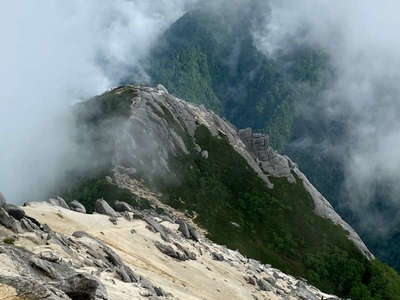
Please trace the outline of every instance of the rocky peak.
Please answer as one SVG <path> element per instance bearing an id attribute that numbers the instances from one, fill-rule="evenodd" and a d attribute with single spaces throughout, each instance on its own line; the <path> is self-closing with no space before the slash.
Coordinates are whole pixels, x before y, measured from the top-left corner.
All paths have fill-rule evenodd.
<path id="1" fill-rule="evenodd" d="M 141 169 L 151 173 L 148 177 L 161 176 L 171 176 L 172 169 L 169 164 L 170 157 L 189 153 L 193 148 L 205 158 L 210 155 L 210 149 L 201 149 L 196 140 L 196 130 L 201 126 L 206 127 L 213 136 L 227 141 L 235 151 L 241 155 L 247 163 L 265 183 L 268 188 L 274 189 L 271 178 L 286 178 L 290 184 L 300 181 L 313 200 L 315 214 L 330 220 L 335 224 L 339 225 L 347 232 L 348 237 L 367 258 L 371 259 L 373 256 L 355 231 L 338 215 L 330 204 L 315 188 L 292 160 L 286 156 L 280 154 L 269 146 L 267 134 L 253 133 L 250 128 L 238 130 L 231 124 L 203 106 L 195 105 L 179 99 L 169 93 L 164 86 L 160 85 L 156 88 L 137 86 L 126 86 L 117 88 L 107 93 L 116 95 L 127 94 L 133 95 L 128 100 L 130 109 L 123 133 L 119 138 L 120 144 L 129 145 L 130 149 L 116 146 L 113 161 L 119 169 L 115 178 L 116 183 L 125 187 L 129 185 L 129 172 L 137 172 Z M 120 141 L 127 138 L 130 143 Z M 124 183 L 119 179 L 126 178 Z M 125 165 L 128 160 L 130 165 Z"/>

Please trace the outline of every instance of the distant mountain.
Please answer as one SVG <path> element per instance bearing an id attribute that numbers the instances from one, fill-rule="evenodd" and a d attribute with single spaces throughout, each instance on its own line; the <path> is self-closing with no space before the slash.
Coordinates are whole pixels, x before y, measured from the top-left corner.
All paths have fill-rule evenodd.
<path id="1" fill-rule="evenodd" d="M 150 65 L 149 72 L 154 83 L 162 83 L 173 93 L 192 102 L 204 105 L 223 115 L 239 128 L 249 127 L 269 133 L 272 145 L 281 150 L 291 139 L 296 103 L 307 101 L 320 90 L 324 83 L 328 61 L 323 52 L 308 48 L 299 48 L 295 51 L 269 58 L 257 49 L 253 41 L 252 30 L 258 11 L 255 2 L 251 5 L 245 5 L 223 10 L 200 9 L 187 13 L 167 30 L 162 39 L 155 48 L 149 60 Z"/>

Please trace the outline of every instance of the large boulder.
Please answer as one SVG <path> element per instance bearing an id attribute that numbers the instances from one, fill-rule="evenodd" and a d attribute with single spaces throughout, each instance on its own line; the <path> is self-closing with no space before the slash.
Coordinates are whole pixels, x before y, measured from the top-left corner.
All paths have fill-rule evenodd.
<path id="1" fill-rule="evenodd" d="M 125 202 L 121 201 L 116 201 L 114 205 L 116 211 L 119 212 L 133 212 L 135 211 L 131 205 Z"/>
<path id="2" fill-rule="evenodd" d="M 86 208 L 79 202 L 75 200 L 71 202 L 70 203 L 70 208 L 74 211 L 78 212 L 83 213 L 85 214 L 86 212 Z"/>
<path id="3" fill-rule="evenodd" d="M 70 209 L 70 208 L 64 199 L 60 197 L 55 198 L 57 199 L 52 198 L 48 199 L 47 202 L 55 206 L 57 206 L 62 207 L 66 209 Z"/>
<path id="4" fill-rule="evenodd" d="M 6 210 L 2 207 L 0 207 L 0 224 L 1 224 L 7 228 L 17 233 L 20 232 L 22 232 L 22 229 L 20 223 L 8 214 Z"/>
<path id="5" fill-rule="evenodd" d="M 72 299 L 77 299 L 100 300 L 107 300 L 108 298 L 107 292 L 105 286 L 98 280 L 92 276 L 85 274 L 77 273 L 61 281 L 57 287 L 65 293 Z"/>
<path id="6" fill-rule="evenodd" d="M 161 237 L 164 241 L 169 242 L 171 241 L 168 235 L 167 229 L 161 224 L 160 224 L 153 218 L 149 216 L 145 216 L 143 219 L 149 226 L 152 231 L 160 233 Z"/>
<path id="7" fill-rule="evenodd" d="M 180 219 L 175 223 L 179 224 L 179 228 L 178 229 L 182 234 L 185 238 L 192 239 L 197 242 L 200 240 L 200 236 L 199 234 L 193 226 L 191 226 L 185 222 L 186 221 Z"/>
<path id="8" fill-rule="evenodd" d="M 155 243 L 156 248 L 161 252 L 166 255 L 176 259 L 180 261 L 184 261 L 189 260 L 189 258 L 186 254 L 179 251 L 177 251 L 170 245 L 163 244 L 157 241 Z"/>
<path id="9" fill-rule="evenodd" d="M 95 211 L 100 214 L 107 215 L 111 217 L 118 217 L 118 216 L 114 209 L 103 199 L 98 199 L 96 202 L 95 207 Z"/>
<path id="10" fill-rule="evenodd" d="M 19 220 L 23 219 L 25 216 L 25 211 L 21 208 L 15 205 L 11 204 L 6 204 L 5 203 L 4 208 L 10 216 L 12 216 L 14 219 Z"/>
<path id="11" fill-rule="evenodd" d="M 78 238 L 85 238 L 92 239 L 99 246 L 96 250 L 91 246 L 89 247 L 90 255 L 99 259 L 103 261 L 105 265 L 114 270 L 118 275 L 122 281 L 130 283 L 134 282 L 138 282 L 140 280 L 140 276 L 136 274 L 126 265 L 124 263 L 117 253 L 101 241 L 98 239 L 83 231 L 77 231 L 72 234 L 73 237 Z"/>

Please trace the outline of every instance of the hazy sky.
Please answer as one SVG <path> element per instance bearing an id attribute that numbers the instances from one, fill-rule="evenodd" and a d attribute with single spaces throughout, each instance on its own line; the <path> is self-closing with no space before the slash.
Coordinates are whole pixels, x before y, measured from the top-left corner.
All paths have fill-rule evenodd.
<path id="1" fill-rule="evenodd" d="M 398 184 L 400 177 L 400 36 L 399 1 L 391 0 L 382 1 L 364 0 L 338 1 L 320 0 L 272 0 L 272 19 L 256 32 L 256 40 L 260 49 L 272 56 L 278 49 L 285 49 L 290 41 L 294 40 L 298 42 L 323 48 L 331 57 L 333 67 L 338 75 L 336 81 L 323 97 L 322 106 L 318 106 L 318 111 L 309 110 L 313 113 L 323 114 L 328 118 L 336 118 L 346 114 L 350 120 L 349 133 L 350 139 L 346 142 L 350 147 L 350 155 L 342 157 L 346 166 L 347 192 L 351 197 L 350 206 L 362 216 L 373 196 L 376 179 L 386 179 L 390 184 L 391 200 L 400 205 L 400 188 Z M 376 214 L 371 221 L 375 224 L 385 223 L 390 220 L 379 220 Z M 297 34 L 300 30 L 307 32 L 306 36 Z M 369 221 L 365 214 L 364 220 Z M 337 145 L 326 145 L 332 147 Z"/>
<path id="2" fill-rule="evenodd" d="M 58 1 L 46 0 L 23 0 L 21 1 L 3 1 L 0 13 L 0 35 L 2 39 L 0 50 L 0 119 L 3 123 L 0 127 L 0 189 L 11 202 L 21 202 L 39 198 L 71 168 L 83 163 L 76 159 L 77 148 L 70 139 L 71 128 L 65 112 L 72 103 L 104 91 L 119 81 L 129 70 L 141 71 L 140 61 L 163 30 L 172 22 L 182 15 L 186 5 L 191 4 L 192 0 L 115 0 L 111 1 L 79 0 Z M 142 78 L 146 80 L 146 75 L 142 73 Z"/>

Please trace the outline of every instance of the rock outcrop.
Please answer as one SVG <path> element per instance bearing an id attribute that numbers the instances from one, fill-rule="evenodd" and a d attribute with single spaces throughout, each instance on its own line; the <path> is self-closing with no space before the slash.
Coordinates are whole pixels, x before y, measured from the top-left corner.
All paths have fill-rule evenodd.
<path id="1" fill-rule="evenodd" d="M 23 209 L 15 205 L 10 204 L 6 204 L 3 206 L 4 208 L 10 216 L 19 221 L 23 219 L 25 217 L 25 213 Z"/>
<path id="2" fill-rule="evenodd" d="M 107 215 L 114 218 L 117 217 L 117 214 L 113 208 L 103 199 L 98 199 L 95 204 L 95 211 L 100 214 Z"/>
<path id="3" fill-rule="evenodd" d="M 135 211 L 132 206 L 125 202 L 120 201 L 116 201 L 114 205 L 116 211 L 121 212 L 133 212 Z"/>
<path id="4" fill-rule="evenodd" d="M 239 253 L 213 243 L 200 234 L 200 230 L 181 217 L 178 225 L 174 220 L 180 213 L 170 210 L 168 217 L 153 210 L 140 212 L 149 217 L 151 228 L 148 221 L 141 219 L 133 219 L 129 221 L 122 217 L 118 221 L 118 228 L 113 227 L 108 220 L 108 216 L 97 214 L 90 215 L 58 207 L 46 202 L 33 202 L 23 208 L 27 215 L 22 219 L 36 225 L 33 231 L 23 230 L 16 234 L 0 225 L 0 238 L 7 242 L 0 243 L 0 295 L 8 299 L 26 299 L 40 300 L 44 299 L 63 300 L 85 299 L 103 300 L 160 299 L 283 299 L 287 300 L 304 299 L 340 299 L 331 295 L 325 294 L 303 281 L 287 275 L 269 266 L 245 257 Z M 188 224 L 196 233 L 198 242 L 181 234 L 180 224 Z M 166 241 L 157 233 L 153 232 L 153 228 L 163 228 L 170 240 Z M 5 239 L 13 234 L 12 242 Z M 59 217 L 60 211 L 65 218 Z"/>
<path id="5" fill-rule="evenodd" d="M 239 134 L 246 147 L 258 163 L 259 167 L 266 175 L 276 177 L 285 177 L 291 183 L 297 182 L 296 181 L 295 175 L 303 184 L 305 188 L 313 199 L 315 207 L 315 213 L 320 216 L 329 219 L 335 224 L 339 225 L 348 232 L 348 237 L 367 258 L 372 259 L 374 257 L 354 229 L 339 216 L 329 202 L 318 191 L 309 181 L 306 176 L 302 173 L 294 162 L 288 157 L 280 154 L 275 151 L 269 146 L 268 141 L 269 140 L 267 135 L 258 133 L 253 133 L 251 129 L 247 128 L 248 129 L 239 130 Z"/>
<path id="6" fill-rule="evenodd" d="M 67 209 L 71 208 L 69 206 L 63 198 L 59 197 L 58 197 L 55 199 L 52 198 L 48 199 L 48 201 L 49 203 L 55 206 L 56 206 L 62 207 Z"/>
<path id="7" fill-rule="evenodd" d="M 70 208 L 75 211 L 86 214 L 86 208 L 79 202 L 75 200 L 74 199 L 71 203 L 70 201 Z"/>

